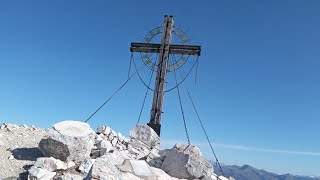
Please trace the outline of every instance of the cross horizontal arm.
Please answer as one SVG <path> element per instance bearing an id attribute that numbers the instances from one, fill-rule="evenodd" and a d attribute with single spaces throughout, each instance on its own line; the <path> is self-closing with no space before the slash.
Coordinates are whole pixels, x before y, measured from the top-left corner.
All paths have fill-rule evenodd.
<path id="1" fill-rule="evenodd" d="M 201 50 L 201 46 L 189 45 L 180 45 L 170 44 L 169 49 L 169 53 L 172 54 L 181 54 L 196 55 L 200 56 Z M 159 44 L 141 43 L 131 43 L 131 46 L 130 51 L 133 52 L 142 52 L 155 53 L 159 53 L 161 45 Z"/>

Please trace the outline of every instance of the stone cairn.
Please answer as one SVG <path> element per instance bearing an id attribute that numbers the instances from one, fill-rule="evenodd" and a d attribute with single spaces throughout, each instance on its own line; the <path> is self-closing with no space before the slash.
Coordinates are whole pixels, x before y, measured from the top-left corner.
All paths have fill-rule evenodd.
<path id="1" fill-rule="evenodd" d="M 179 144 L 176 144 L 172 149 L 160 150 L 159 147 L 160 139 L 151 127 L 144 125 L 136 125 L 130 132 L 130 139 L 126 138 L 120 133 L 113 131 L 110 127 L 102 125 L 98 127 L 95 133 L 88 124 L 77 121 L 64 121 L 54 125 L 52 129 L 48 130 L 47 136 L 40 141 L 39 146 L 40 151 L 47 157 L 39 157 L 33 166 L 29 169 L 29 179 L 34 180 L 47 180 L 51 179 L 60 180 L 73 180 L 88 179 L 111 180 L 169 180 L 184 179 L 225 180 L 225 177 L 215 175 L 211 164 L 202 156 L 200 151 L 197 147 Z"/>

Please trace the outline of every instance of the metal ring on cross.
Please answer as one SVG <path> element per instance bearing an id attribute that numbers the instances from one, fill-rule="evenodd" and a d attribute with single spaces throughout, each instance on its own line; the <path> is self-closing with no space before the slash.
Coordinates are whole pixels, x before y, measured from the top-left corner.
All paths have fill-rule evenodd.
<path id="1" fill-rule="evenodd" d="M 170 54 L 168 63 L 166 83 L 166 88 L 165 92 L 171 91 L 181 84 L 187 77 L 191 72 L 197 63 L 198 59 L 192 62 L 190 56 L 187 54 Z M 158 54 L 150 52 L 140 52 L 141 58 L 142 61 L 149 70 L 153 71 L 153 74 L 156 74 L 158 65 Z M 160 43 L 162 36 L 163 26 L 161 26 L 151 30 L 147 33 L 143 39 L 142 43 L 156 44 Z M 171 44 L 188 45 L 190 40 L 184 31 L 176 27 L 173 27 L 172 35 Z M 146 74 L 138 72 L 138 75 L 143 84 L 150 90 L 154 91 L 155 90 L 149 86 L 154 86 L 154 82 L 150 84 L 149 81 L 149 79 Z M 181 71 L 176 74 L 179 80 L 177 85 L 174 79 L 174 71 Z M 187 71 L 182 67 L 187 66 Z M 135 63 L 135 68 L 137 68 L 136 62 Z"/>
<path id="2" fill-rule="evenodd" d="M 172 40 L 171 44 L 178 44 L 187 45 L 190 41 L 185 32 L 180 29 L 176 27 L 173 27 L 173 29 L 172 34 L 173 32 Z M 144 37 L 143 42 L 144 43 L 160 43 L 163 29 L 163 25 L 148 32 L 148 34 Z M 141 53 L 143 62 L 144 62 L 149 69 L 154 71 L 158 70 L 156 68 L 158 63 L 158 59 L 154 58 L 157 57 L 154 53 Z M 188 60 L 189 56 L 189 55 L 185 54 L 181 54 L 176 57 L 177 62 L 169 62 L 167 71 L 171 72 L 178 69 Z"/>

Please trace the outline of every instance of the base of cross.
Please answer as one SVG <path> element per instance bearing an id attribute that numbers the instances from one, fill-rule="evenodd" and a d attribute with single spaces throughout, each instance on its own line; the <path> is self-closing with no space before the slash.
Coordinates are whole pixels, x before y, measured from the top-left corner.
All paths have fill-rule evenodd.
<path id="1" fill-rule="evenodd" d="M 161 125 L 159 124 L 147 123 L 147 125 L 153 129 L 157 134 L 160 138 L 160 135 Z"/>

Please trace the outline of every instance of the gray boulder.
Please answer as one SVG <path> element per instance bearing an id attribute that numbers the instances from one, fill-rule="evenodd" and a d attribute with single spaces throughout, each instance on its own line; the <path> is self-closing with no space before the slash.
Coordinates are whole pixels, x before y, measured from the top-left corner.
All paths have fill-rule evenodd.
<path id="1" fill-rule="evenodd" d="M 158 146 L 160 142 L 160 138 L 159 137 L 153 129 L 147 125 L 137 125 L 130 131 L 130 135 L 131 139 L 137 140 L 143 143 L 148 147 L 151 149 L 155 147 L 156 146 Z"/>
<path id="2" fill-rule="evenodd" d="M 68 121 L 63 121 L 58 123 L 54 125 L 52 129 L 49 129 L 48 134 L 45 138 L 41 140 L 39 144 L 39 148 L 45 156 L 49 157 L 53 157 L 60 160 L 65 161 L 73 161 L 79 164 L 89 158 L 90 153 L 94 143 L 94 132 L 87 123 L 76 121 L 66 120 Z"/>
<path id="3" fill-rule="evenodd" d="M 120 157 L 118 157 L 112 153 L 110 153 L 96 159 L 95 163 L 93 164 L 92 169 L 88 176 L 90 179 L 109 180 L 120 180 L 121 174 L 120 170 L 115 166 L 115 164 L 119 164 L 123 162 L 123 158 L 119 156 Z"/>
<path id="4" fill-rule="evenodd" d="M 166 157 L 163 162 L 162 165 L 161 169 L 171 176 L 181 179 L 211 179 L 211 175 L 214 173 L 213 168 L 209 161 L 204 158 L 201 154 L 200 150 L 196 147 L 191 145 L 190 146 L 188 145 L 176 144 L 172 149 L 166 152 Z"/>

